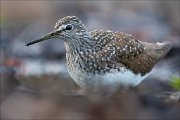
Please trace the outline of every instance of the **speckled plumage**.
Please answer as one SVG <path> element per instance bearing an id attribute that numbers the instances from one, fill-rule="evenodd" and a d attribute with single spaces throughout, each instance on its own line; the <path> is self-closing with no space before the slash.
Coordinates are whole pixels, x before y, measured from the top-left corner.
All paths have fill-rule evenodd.
<path id="1" fill-rule="evenodd" d="M 126 66 L 120 62 L 124 59 L 129 59 L 136 56 L 141 53 L 144 52 L 144 46 L 139 43 L 135 38 L 128 34 L 123 33 L 119 32 L 105 31 L 101 30 L 98 30 L 90 32 L 90 34 L 95 45 L 90 48 L 84 48 L 83 46 L 77 49 L 76 55 L 72 55 L 73 53 L 71 55 L 67 54 L 67 60 L 68 64 L 68 65 L 73 64 L 72 66 L 74 66 L 78 67 L 83 70 L 83 72 L 91 73 L 96 74 L 105 74 L 106 72 L 110 72 L 111 69 L 117 69 L 119 72 L 121 67 L 128 67 L 128 65 Z M 73 58 L 69 57 L 68 56 L 78 56 L 78 58 L 75 64 Z M 141 73 L 140 71 L 136 73 Z"/>
<path id="2" fill-rule="evenodd" d="M 101 93 L 108 93 L 114 91 L 119 85 L 126 86 L 135 86 L 139 84 L 147 75 L 151 70 L 157 61 L 165 55 L 169 50 L 171 46 L 171 42 L 166 42 L 158 44 L 156 43 L 148 43 L 140 41 L 135 38 L 129 34 L 124 33 L 120 32 L 116 32 L 103 30 L 97 30 L 89 32 L 87 30 L 83 23 L 77 17 L 73 16 L 68 16 L 59 20 L 56 24 L 53 32 L 35 41 L 30 42 L 26 45 L 29 45 L 45 40 L 52 38 L 58 38 L 64 41 L 67 53 L 66 52 L 67 63 L 68 69 L 71 76 L 75 81 L 79 85 L 86 90 L 96 93 L 100 92 Z M 68 29 L 66 27 L 70 25 Z"/>

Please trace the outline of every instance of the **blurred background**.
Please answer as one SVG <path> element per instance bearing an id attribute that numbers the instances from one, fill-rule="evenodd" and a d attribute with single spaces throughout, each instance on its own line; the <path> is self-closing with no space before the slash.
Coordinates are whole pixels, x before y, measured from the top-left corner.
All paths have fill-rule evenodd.
<path id="1" fill-rule="evenodd" d="M 1 32 L 0 47 L 0 76 L 1 112 L 1 119 L 69 119 L 95 119 L 99 120 L 106 119 L 153 119 L 164 120 L 168 119 L 172 120 L 176 119 L 180 119 L 180 97 L 178 94 L 180 91 L 180 25 L 180 1 L 145 1 L 147 0 L 139 1 L 77 1 L 72 1 L 1 1 L 0 14 L 0 28 Z M 124 32 L 131 34 L 140 40 L 149 42 L 166 41 L 173 41 L 173 46 L 167 56 L 156 65 L 152 71 L 150 76 L 145 79 L 135 90 L 124 90 L 120 89 L 112 96 L 102 101 L 96 102 L 91 101 L 85 96 L 72 96 L 66 93 L 80 88 L 71 79 L 67 71 L 65 59 L 65 49 L 61 40 L 54 39 L 27 47 L 25 44 L 30 41 L 40 37 L 48 32 L 52 31 L 57 20 L 68 15 L 78 16 L 84 23 L 89 31 L 97 29 L 106 29 Z"/>

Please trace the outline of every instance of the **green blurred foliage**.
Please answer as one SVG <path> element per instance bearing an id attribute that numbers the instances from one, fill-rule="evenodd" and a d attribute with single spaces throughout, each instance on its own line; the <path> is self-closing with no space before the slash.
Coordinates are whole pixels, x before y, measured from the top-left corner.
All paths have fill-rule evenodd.
<path id="1" fill-rule="evenodd" d="M 0 25 L 3 25 L 5 22 L 5 18 L 4 14 L 1 13 L 0 16 Z"/>
<path id="2" fill-rule="evenodd" d="M 180 90 L 180 77 L 176 76 L 172 77 L 172 79 L 170 83 L 170 84 L 174 89 L 179 90 Z"/>

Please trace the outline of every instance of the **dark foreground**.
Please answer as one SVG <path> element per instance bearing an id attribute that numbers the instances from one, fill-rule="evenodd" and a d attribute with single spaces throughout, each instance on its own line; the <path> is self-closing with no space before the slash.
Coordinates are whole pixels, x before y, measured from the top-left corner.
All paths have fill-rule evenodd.
<path id="1" fill-rule="evenodd" d="M 69 77 L 52 76 L 44 75 L 37 77 L 22 77 L 12 78 L 14 82 L 9 83 L 5 81 L 1 87 L 1 119 L 19 119 L 17 120 L 25 119 L 52 119 L 50 120 L 58 119 L 62 120 L 63 119 L 69 120 L 74 119 L 79 120 L 94 119 L 98 120 L 109 119 L 133 119 L 143 120 L 147 119 L 170 120 L 180 120 L 180 101 L 176 100 L 172 95 L 163 93 L 167 91 L 174 93 L 174 89 L 161 82 L 156 81 L 152 80 L 148 80 L 144 82 L 139 86 L 135 89 L 125 90 L 119 89 L 114 95 L 107 99 L 98 102 L 94 102 L 88 99 L 87 97 L 78 95 L 68 95 L 67 93 L 72 90 L 79 89 L 76 84 L 71 81 Z M 10 79 L 3 76 L 2 79 Z"/>

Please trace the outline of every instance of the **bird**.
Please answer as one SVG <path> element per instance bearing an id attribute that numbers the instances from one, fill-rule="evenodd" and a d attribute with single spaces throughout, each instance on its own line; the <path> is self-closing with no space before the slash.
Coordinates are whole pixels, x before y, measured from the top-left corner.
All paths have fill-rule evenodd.
<path id="1" fill-rule="evenodd" d="M 63 41 L 65 46 L 66 52 L 66 58 L 67 68 L 70 75 L 77 85 L 79 85 L 85 93 L 94 97 L 98 99 L 112 95 L 119 87 L 127 88 L 131 87 L 135 87 L 141 83 L 150 73 L 152 69 L 158 61 L 164 57 L 172 47 L 172 43 L 169 41 L 150 43 L 138 40 L 130 34 L 125 33 L 117 31 L 105 30 L 100 29 L 98 30 L 88 31 L 84 24 L 78 17 L 74 16 L 67 16 L 58 20 L 55 25 L 54 30 L 38 39 L 29 42 L 25 45 L 27 46 L 43 41 L 49 40 L 53 38 L 58 39 Z"/>

